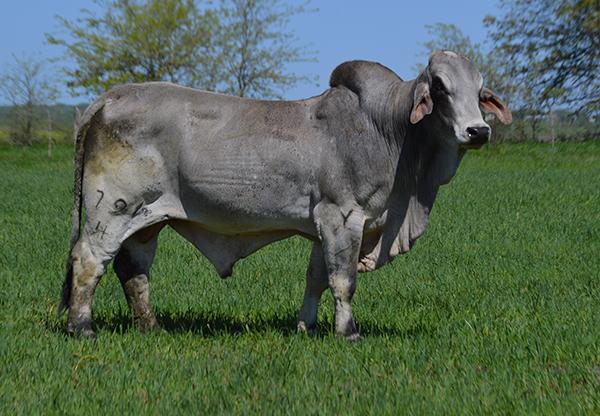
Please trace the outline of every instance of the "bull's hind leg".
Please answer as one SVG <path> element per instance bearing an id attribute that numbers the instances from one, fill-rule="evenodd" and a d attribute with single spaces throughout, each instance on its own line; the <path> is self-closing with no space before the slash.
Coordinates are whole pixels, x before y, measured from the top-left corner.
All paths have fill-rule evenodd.
<path id="1" fill-rule="evenodd" d="M 123 242 L 140 230 L 145 229 L 161 222 L 157 217 L 145 217 L 141 215 L 135 217 L 111 214 L 102 216 L 96 211 L 90 210 L 84 231 L 71 252 L 73 274 L 69 299 L 69 312 L 67 326 L 67 332 L 74 335 L 91 337 L 95 335 L 92 329 L 92 300 L 96 287 L 110 262 L 118 253 Z M 124 266 L 125 256 L 119 263 Z M 125 266 L 120 269 L 125 270 Z"/>
<path id="2" fill-rule="evenodd" d="M 327 270 L 324 262 L 323 255 L 320 243 L 316 242 L 313 246 L 311 253 L 310 260 L 306 276 L 306 285 L 303 303 L 298 316 L 298 331 L 311 333 L 315 329 L 318 313 L 319 304 L 322 294 L 328 286 L 328 279 Z"/>
<path id="3" fill-rule="evenodd" d="M 87 337 L 94 337 L 95 334 L 92 328 L 92 301 L 95 290 L 100 280 L 106 269 L 107 264 L 112 260 L 112 255 L 110 251 L 100 250 L 88 233 L 84 233 L 80 238 L 74 247 L 71 253 L 72 259 L 73 277 L 70 295 L 67 328 L 67 332 L 72 335 Z"/>
<path id="4" fill-rule="evenodd" d="M 126 240 L 121 247 L 114 261 L 114 269 L 120 280 L 130 309 L 133 315 L 134 322 L 140 331 L 147 331 L 153 329 L 158 325 L 150 306 L 149 295 L 149 271 L 155 255 L 159 233 L 164 224 L 160 223 L 142 230 L 138 232 Z"/>

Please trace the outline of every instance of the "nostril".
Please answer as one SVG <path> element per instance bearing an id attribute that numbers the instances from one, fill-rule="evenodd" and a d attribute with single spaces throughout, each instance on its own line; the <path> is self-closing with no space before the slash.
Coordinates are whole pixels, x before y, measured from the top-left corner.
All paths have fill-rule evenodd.
<path id="1" fill-rule="evenodd" d="M 488 137 L 490 134 L 490 128 L 486 126 L 480 126 L 476 127 L 468 127 L 466 130 L 469 137 L 470 138 L 479 138 Z"/>
<path id="2" fill-rule="evenodd" d="M 478 135 L 478 130 L 477 128 L 469 127 L 466 130 L 469 137 L 473 137 Z"/>

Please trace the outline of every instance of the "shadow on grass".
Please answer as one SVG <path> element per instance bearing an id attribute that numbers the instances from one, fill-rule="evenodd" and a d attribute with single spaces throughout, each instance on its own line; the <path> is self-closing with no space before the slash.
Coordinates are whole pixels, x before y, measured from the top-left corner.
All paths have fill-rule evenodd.
<path id="1" fill-rule="evenodd" d="M 157 310 L 156 315 L 160 330 L 173 334 L 190 333 L 209 338 L 226 335 L 240 335 L 254 333 L 274 332 L 286 336 L 293 336 L 297 335 L 296 326 L 296 316 L 292 313 L 275 316 L 257 316 L 251 317 L 231 316 L 209 312 L 193 311 L 174 313 L 162 310 Z M 415 338 L 432 334 L 435 328 L 418 325 L 408 328 L 400 328 L 388 325 L 361 320 L 358 324 L 360 334 L 364 337 L 386 337 Z M 128 311 L 120 310 L 108 315 L 101 315 L 95 318 L 94 327 L 96 331 L 117 333 L 122 334 L 128 331 L 136 331 L 135 326 Z M 329 321 L 319 321 L 314 336 L 318 338 L 324 338 L 334 333 L 333 323 Z M 47 326 L 51 331 L 65 333 L 64 325 L 54 321 Z"/>

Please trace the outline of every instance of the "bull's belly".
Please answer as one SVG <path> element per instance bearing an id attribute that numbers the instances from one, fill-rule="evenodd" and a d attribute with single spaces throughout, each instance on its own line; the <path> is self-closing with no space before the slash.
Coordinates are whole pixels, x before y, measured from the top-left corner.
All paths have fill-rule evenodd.
<path id="1" fill-rule="evenodd" d="M 200 224 L 206 229 L 216 233 L 227 235 L 253 233 L 282 230 L 293 230 L 312 235 L 314 230 L 310 213 L 310 194 L 296 184 L 275 175 L 246 175 L 241 171 L 234 175 L 203 175 L 193 178 L 185 178 L 180 184 L 180 197 L 186 218 Z"/>

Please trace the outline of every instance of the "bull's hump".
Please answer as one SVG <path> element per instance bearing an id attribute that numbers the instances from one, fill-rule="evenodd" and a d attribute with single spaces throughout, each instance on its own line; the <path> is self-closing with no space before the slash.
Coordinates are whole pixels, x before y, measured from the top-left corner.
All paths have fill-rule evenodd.
<path id="1" fill-rule="evenodd" d="M 349 90 L 358 97 L 358 101 L 362 110 L 376 121 L 381 126 L 396 122 L 393 118 L 397 109 L 397 93 L 404 83 L 392 70 L 378 63 L 366 61 L 349 61 L 338 66 L 331 75 L 330 84 L 333 89 L 342 89 Z"/>
<path id="2" fill-rule="evenodd" d="M 354 60 L 345 62 L 337 66 L 332 73 L 330 79 L 330 87 L 344 86 L 359 95 L 368 88 L 377 84 L 379 85 L 402 81 L 400 77 L 390 69 L 380 63 L 360 60 Z"/>

